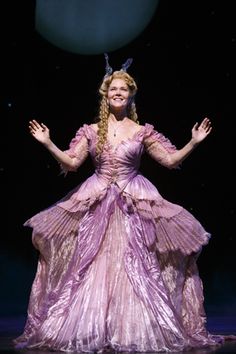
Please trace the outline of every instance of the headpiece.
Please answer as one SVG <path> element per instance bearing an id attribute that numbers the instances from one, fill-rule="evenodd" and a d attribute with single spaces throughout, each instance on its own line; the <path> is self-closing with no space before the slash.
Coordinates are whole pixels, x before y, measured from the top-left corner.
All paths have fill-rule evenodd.
<path id="1" fill-rule="evenodd" d="M 104 79 L 105 78 L 111 75 L 113 71 L 112 67 L 109 64 L 109 58 L 107 53 L 104 53 L 105 58 L 106 62 L 105 73 Z M 122 64 L 122 66 L 120 70 L 126 72 L 129 67 L 133 61 L 133 58 L 128 58 L 124 64 Z"/>

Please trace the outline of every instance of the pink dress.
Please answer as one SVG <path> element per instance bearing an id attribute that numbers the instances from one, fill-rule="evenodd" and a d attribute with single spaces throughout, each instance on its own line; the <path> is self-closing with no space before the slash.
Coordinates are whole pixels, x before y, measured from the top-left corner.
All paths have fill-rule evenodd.
<path id="1" fill-rule="evenodd" d="M 168 167 L 167 153 L 175 152 L 176 148 L 150 124 L 145 124 L 133 137 L 121 142 L 115 149 L 108 141 L 105 145 L 100 161 L 94 160 L 97 135 L 91 126 L 85 124 L 78 130 L 67 151 L 69 155 L 77 158 L 78 167 L 90 152 L 94 161 L 95 173 L 58 202 L 27 220 L 25 224 L 33 229 L 33 244 L 40 253 L 36 276 L 32 288 L 28 310 L 28 317 L 23 334 L 14 341 L 17 348 L 34 348 L 73 352 L 92 352 L 105 350 L 143 352 L 181 351 L 189 348 L 213 345 L 223 341 L 223 336 L 214 336 L 208 333 L 205 326 L 206 318 L 203 306 L 203 290 L 196 263 L 197 258 L 203 245 L 207 244 L 210 236 L 195 217 L 182 207 L 169 202 L 162 197 L 154 185 L 139 172 L 139 161 L 145 149 L 158 162 Z"/>

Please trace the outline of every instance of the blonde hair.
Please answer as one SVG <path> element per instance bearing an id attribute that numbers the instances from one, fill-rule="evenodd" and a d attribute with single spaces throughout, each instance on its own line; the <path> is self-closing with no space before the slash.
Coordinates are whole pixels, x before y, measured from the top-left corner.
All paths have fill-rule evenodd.
<path id="1" fill-rule="evenodd" d="M 129 104 L 127 108 L 127 117 L 139 124 L 137 115 L 136 110 L 136 106 L 134 100 L 137 90 L 137 86 L 135 80 L 126 72 L 121 70 L 113 72 L 110 76 L 105 76 L 101 85 L 99 89 L 99 93 L 101 97 L 99 109 L 98 133 L 98 140 L 96 148 L 96 153 L 98 157 L 102 153 L 103 147 L 106 141 L 107 137 L 108 127 L 109 107 L 107 100 L 107 95 L 109 87 L 111 83 L 114 79 L 120 79 L 124 80 L 128 87 L 130 93 L 131 99 Z"/>

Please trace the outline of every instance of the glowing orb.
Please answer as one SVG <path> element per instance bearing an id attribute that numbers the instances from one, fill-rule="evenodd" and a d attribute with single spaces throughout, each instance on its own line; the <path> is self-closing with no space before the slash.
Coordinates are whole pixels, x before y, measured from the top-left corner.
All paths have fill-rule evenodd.
<path id="1" fill-rule="evenodd" d="M 136 38 L 146 27 L 154 14 L 158 4 L 158 0 L 120 0 L 116 1 L 112 0 L 36 0 L 36 6 L 35 27 L 42 37 L 54 45 L 66 51 L 82 54 L 98 54 L 115 50 L 120 48 L 126 45 Z"/>

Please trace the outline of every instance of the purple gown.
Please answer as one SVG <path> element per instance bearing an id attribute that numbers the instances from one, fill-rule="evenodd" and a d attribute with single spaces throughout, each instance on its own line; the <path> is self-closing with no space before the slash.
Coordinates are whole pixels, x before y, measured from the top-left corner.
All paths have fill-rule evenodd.
<path id="1" fill-rule="evenodd" d="M 63 351 L 91 352 L 112 349 L 116 351 L 137 351 L 142 352 L 181 351 L 190 348 L 214 345 L 223 340 L 223 336 L 213 336 L 206 331 L 206 318 L 203 305 L 203 290 L 196 263 L 197 257 L 203 245 L 207 244 L 210 236 L 195 217 L 182 207 L 169 202 L 162 197 L 154 185 L 139 172 L 139 161 L 145 149 L 156 161 L 168 167 L 167 155 L 176 150 L 169 140 L 155 130 L 152 125 L 146 124 L 130 138 L 113 147 L 111 143 L 106 142 L 99 163 L 94 159 L 97 135 L 91 126 L 84 124 L 77 132 L 66 153 L 76 158 L 79 166 L 89 153 L 93 158 L 95 166 L 94 174 L 68 194 L 65 198 L 27 220 L 25 224 L 33 229 L 32 243 L 40 253 L 37 271 L 32 287 L 28 310 L 28 316 L 23 335 L 14 340 L 17 348 L 36 348 Z"/>

